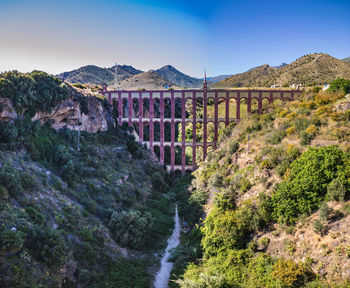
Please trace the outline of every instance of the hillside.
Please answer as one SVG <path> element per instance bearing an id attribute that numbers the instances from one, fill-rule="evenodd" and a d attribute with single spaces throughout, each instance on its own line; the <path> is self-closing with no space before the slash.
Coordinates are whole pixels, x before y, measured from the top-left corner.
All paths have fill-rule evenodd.
<path id="1" fill-rule="evenodd" d="M 167 65 L 163 67 L 154 71 L 169 81 L 175 84 L 176 86 L 181 87 L 194 88 L 198 88 L 202 87 L 203 81 L 200 79 L 194 78 L 182 73 L 170 65 Z"/>
<path id="2" fill-rule="evenodd" d="M 341 60 L 343 61 L 350 62 L 350 57 L 348 57 L 343 59 Z"/>
<path id="3" fill-rule="evenodd" d="M 226 130 L 218 147 L 193 174 L 193 178 L 183 179 L 176 187 L 181 216 L 188 222 L 191 228 L 189 233 L 183 235 L 181 244 L 173 253 L 174 266 L 172 287 L 349 287 L 350 277 L 350 242 L 348 227 L 350 219 L 350 110 L 350 95 L 344 97 L 344 93 L 319 92 L 310 90 L 294 102 L 288 103 L 275 102 L 272 107 L 265 106 L 263 115 L 254 114 L 249 118 L 245 118 L 237 125 Z"/>
<path id="4" fill-rule="evenodd" d="M 151 287 L 152 275 L 159 262 L 157 255 L 163 249 L 173 223 L 173 206 L 166 195 L 172 182 L 163 168 L 156 164 L 148 151 L 137 145 L 128 131 L 116 126 L 109 103 L 93 97 L 85 97 L 57 79 L 42 72 L 35 71 L 29 74 L 10 72 L 0 74 L 0 228 L 0 287 L 144 287 Z"/>
<path id="5" fill-rule="evenodd" d="M 273 85 L 285 86 L 289 86 L 293 84 L 312 85 L 320 85 L 329 83 L 338 78 L 350 78 L 350 64 L 335 58 L 329 55 L 320 53 L 315 53 L 304 56 L 289 64 L 276 67 L 272 67 L 266 64 L 255 68 L 246 72 L 234 75 L 215 84 L 214 87 L 269 87 Z"/>
<path id="6" fill-rule="evenodd" d="M 132 76 L 142 72 L 142 71 L 138 70 L 131 66 L 123 65 L 117 65 L 117 69 L 115 72 L 115 66 L 108 68 L 102 68 L 97 66 L 91 65 L 87 65 L 75 70 L 70 71 L 59 74 L 57 77 L 65 81 L 70 83 L 93 84 L 101 84 L 106 83 L 110 85 L 115 83 L 116 79 L 116 75 L 118 78 L 118 82 L 128 78 Z"/>
<path id="7" fill-rule="evenodd" d="M 167 86 L 169 88 L 175 88 L 176 86 L 171 82 L 161 76 L 157 73 L 153 71 L 148 71 L 150 72 L 143 72 L 126 79 L 122 81 L 118 84 L 118 89 L 127 90 L 151 89 L 163 89 Z"/>

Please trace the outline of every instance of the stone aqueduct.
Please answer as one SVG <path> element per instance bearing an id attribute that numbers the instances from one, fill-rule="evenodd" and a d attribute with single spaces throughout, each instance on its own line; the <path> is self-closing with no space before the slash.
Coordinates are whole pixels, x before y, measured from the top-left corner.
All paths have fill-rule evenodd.
<path id="1" fill-rule="evenodd" d="M 219 123 L 223 122 L 226 127 L 232 122 L 238 122 L 241 118 L 241 100 L 246 102 L 248 116 L 252 111 L 252 102 L 257 101 L 258 105 L 257 109 L 258 113 L 262 113 L 263 101 L 270 103 L 277 99 L 284 101 L 289 100 L 293 100 L 302 91 L 298 90 L 270 90 L 264 89 L 254 90 L 208 89 L 205 81 L 203 89 L 181 90 L 155 90 L 125 91 L 120 90 L 108 91 L 106 85 L 101 93 L 106 97 L 111 104 L 116 101 L 119 125 L 126 123 L 131 127 L 135 124 L 138 125 L 139 135 L 138 140 L 141 145 L 146 145 L 153 153 L 155 146 L 159 147 L 160 164 L 164 165 L 164 155 L 165 147 L 170 147 L 170 163 L 167 167 L 168 171 L 173 172 L 179 169 L 183 175 L 188 170 L 194 170 L 196 167 L 196 147 L 202 147 L 203 151 L 203 158 L 205 158 L 209 147 L 215 148 L 218 138 Z M 196 129 L 193 129 L 193 137 L 191 142 L 186 141 L 185 125 L 190 122 L 195 128 L 197 123 L 203 123 L 203 140 L 197 143 Z M 214 118 L 208 118 L 207 105 L 209 99 L 213 99 L 214 103 Z M 186 165 L 186 159 L 185 150 L 188 146 L 192 147 L 192 165 Z M 203 107 L 203 117 L 197 118 L 196 108 L 198 99 L 202 99 Z M 207 128 L 209 123 L 214 123 L 214 141 L 208 142 L 208 130 Z M 154 122 L 159 122 L 160 128 L 160 137 L 159 141 L 155 141 L 154 136 Z M 181 147 L 181 165 L 176 165 L 175 160 L 175 147 Z M 186 110 L 185 105 L 186 101 L 192 101 L 192 118 L 186 117 Z M 175 138 L 176 123 L 181 123 L 181 142 L 177 142 Z M 225 102 L 225 114 L 224 118 L 219 118 L 218 111 L 219 102 Z M 171 132 L 170 141 L 165 141 L 165 123 L 170 123 L 170 128 Z M 181 117 L 175 117 L 175 102 L 181 100 Z M 165 117 L 165 101 L 170 101 L 170 117 Z M 149 140 L 144 141 L 144 126 L 149 125 Z M 148 116 L 144 117 L 144 101 L 148 99 L 149 107 Z M 230 106 L 233 98 L 233 103 L 232 108 L 236 107 L 236 111 L 234 119 L 230 117 Z M 159 101 L 159 116 L 155 115 L 154 107 L 155 101 Z M 133 104 L 135 99 L 138 104 L 138 113 L 135 113 Z"/>

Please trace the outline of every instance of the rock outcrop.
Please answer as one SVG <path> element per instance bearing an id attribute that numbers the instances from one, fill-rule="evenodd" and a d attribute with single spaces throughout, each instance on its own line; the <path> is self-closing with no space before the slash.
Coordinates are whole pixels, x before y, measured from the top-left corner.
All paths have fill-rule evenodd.
<path id="1" fill-rule="evenodd" d="M 0 98 L 0 121 L 12 121 L 17 118 L 17 114 L 14 108 L 10 99 L 6 98 Z"/>
<path id="2" fill-rule="evenodd" d="M 38 120 L 43 124 L 48 121 L 52 121 L 52 127 L 57 130 L 58 130 L 66 126 L 69 129 L 79 131 L 85 131 L 89 133 L 95 133 L 98 131 L 106 131 L 108 128 L 108 123 L 115 125 L 114 121 L 110 112 L 105 108 L 103 104 L 98 98 L 89 96 L 89 97 L 80 96 L 80 98 L 75 95 L 61 102 L 49 112 L 39 111 L 32 117 L 32 121 Z M 0 121 L 12 121 L 20 117 L 15 110 L 10 99 L 4 98 L 0 98 Z M 78 100 L 83 98 L 83 101 Z"/>
<path id="3" fill-rule="evenodd" d="M 52 109 L 50 113 L 44 112 L 37 112 L 31 120 L 38 120 L 43 123 L 49 120 L 53 121 L 52 127 L 57 130 L 62 128 L 66 126 L 69 129 L 79 131 L 85 131 L 91 133 L 95 133 L 98 131 L 106 131 L 108 128 L 108 122 L 112 120 L 111 116 L 107 110 L 103 107 L 101 102 L 97 98 L 91 97 L 86 97 L 88 111 L 86 115 L 82 110 L 81 104 L 78 100 L 70 98 L 60 103 L 59 105 Z"/>

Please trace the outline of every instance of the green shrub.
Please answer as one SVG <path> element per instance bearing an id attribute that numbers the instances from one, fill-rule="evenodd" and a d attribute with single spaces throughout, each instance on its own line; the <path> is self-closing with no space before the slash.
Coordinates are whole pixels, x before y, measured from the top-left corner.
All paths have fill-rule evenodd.
<path id="1" fill-rule="evenodd" d="M 56 231 L 51 229 L 38 227 L 34 227 L 34 228 L 28 231 L 28 235 L 27 240 L 25 244 L 26 248 L 30 250 L 33 255 L 37 260 L 42 262 L 49 266 L 59 266 L 64 262 L 66 255 L 66 248 L 62 236 Z"/>
<path id="2" fill-rule="evenodd" d="M 124 247 L 129 247 L 135 249 L 141 249 L 145 247 L 148 243 L 151 237 L 150 232 L 154 224 L 155 220 L 149 212 L 141 213 L 139 210 L 131 209 L 127 211 L 116 212 L 118 211 L 113 212 L 109 224 L 110 229 L 117 242 Z"/>
<path id="3" fill-rule="evenodd" d="M 342 181 L 338 179 L 334 179 L 328 184 L 327 189 L 327 199 L 331 201 L 344 201 L 345 197 L 347 196 L 345 187 Z"/>
<path id="4" fill-rule="evenodd" d="M 5 201 L 8 200 L 8 192 L 5 186 L 1 185 L 0 186 L 0 199 L 1 201 Z"/>
<path id="5" fill-rule="evenodd" d="M 314 135 L 312 134 L 307 133 L 306 131 L 302 131 L 300 134 L 300 139 L 301 137 L 300 144 L 305 146 L 310 144 L 313 139 L 314 139 Z"/>
<path id="6" fill-rule="evenodd" d="M 334 93 L 341 92 L 347 94 L 345 93 L 350 93 L 350 80 L 343 79 L 342 77 L 331 82 L 329 87 L 328 89 L 329 91 Z"/>
<path id="7" fill-rule="evenodd" d="M 321 204 L 319 211 L 320 219 L 324 221 L 328 220 L 329 217 L 332 211 L 331 207 L 330 209 L 326 202 L 325 202 Z"/>
<path id="8" fill-rule="evenodd" d="M 312 271 L 304 265 L 300 265 L 291 260 L 280 259 L 274 264 L 272 273 L 272 277 L 281 281 L 284 286 L 282 287 L 303 287 L 304 283 L 313 279 L 314 279 L 314 275 Z"/>
<path id="9" fill-rule="evenodd" d="M 286 132 L 284 131 L 278 131 L 278 130 L 273 132 L 268 135 L 266 141 L 267 143 L 275 145 L 280 143 L 285 136 L 286 136 Z"/>
<path id="10" fill-rule="evenodd" d="M 310 148 L 291 164 L 290 169 L 290 173 L 287 180 L 281 183 L 271 198 L 273 209 L 272 215 L 274 219 L 284 223 L 294 223 L 299 216 L 304 214 L 307 215 L 317 209 L 324 200 L 327 192 L 327 185 L 334 179 L 340 179 L 349 186 L 349 175 L 350 168 L 349 155 L 336 146 L 327 146 L 319 148 Z"/>
<path id="11" fill-rule="evenodd" d="M 107 273 L 103 278 L 102 283 L 102 288 L 116 287 L 133 288 L 147 288 L 151 286 L 149 274 L 147 273 L 146 266 L 141 260 L 125 259 L 121 258 L 115 263 L 111 267 Z"/>
<path id="12" fill-rule="evenodd" d="M 37 184 L 34 177 L 28 173 L 27 172 L 23 172 L 21 176 L 21 184 L 24 189 L 31 190 L 35 188 Z"/>
<path id="13" fill-rule="evenodd" d="M 25 209 L 26 214 L 27 213 L 29 217 L 34 223 L 39 225 L 43 224 L 45 220 L 45 216 L 38 211 L 38 210 L 33 207 L 28 207 L 26 208 Z"/>
<path id="14" fill-rule="evenodd" d="M 0 169 L 0 184 L 3 185 L 12 196 L 17 196 L 21 193 L 23 189 L 21 185 L 21 180 L 19 172 L 17 170 L 6 164 L 4 164 Z"/>
<path id="15" fill-rule="evenodd" d="M 24 242 L 25 235 L 23 232 L 12 229 L 13 230 L 6 230 L 2 232 L 0 236 L 1 244 L 2 249 L 8 252 L 16 252 L 21 250 L 23 246 Z"/>
<path id="16" fill-rule="evenodd" d="M 314 230 L 317 234 L 322 235 L 326 234 L 327 228 L 324 223 L 324 222 L 318 219 L 316 219 L 313 224 Z"/>
<path id="17" fill-rule="evenodd" d="M 16 71 L 8 71 L 0 74 L 0 93 L 3 97 L 11 99 L 15 108 L 19 112 L 24 111 L 32 117 L 38 110 L 48 112 L 61 101 L 67 98 L 69 91 L 68 87 L 55 77 L 46 73 L 39 71 L 34 71 L 30 73 L 20 73 Z"/>

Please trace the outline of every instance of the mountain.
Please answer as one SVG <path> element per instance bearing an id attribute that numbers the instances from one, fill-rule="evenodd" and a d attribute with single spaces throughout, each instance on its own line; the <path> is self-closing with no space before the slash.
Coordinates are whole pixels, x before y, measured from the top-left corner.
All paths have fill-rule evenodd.
<path id="1" fill-rule="evenodd" d="M 158 74 L 157 72 L 153 71 L 147 71 L 149 72 L 144 72 L 137 74 L 122 81 L 118 83 L 118 89 L 127 90 L 151 89 L 163 89 L 166 87 L 171 87 L 175 88 L 176 86 L 175 84 Z M 115 85 L 110 86 L 115 88 Z"/>
<path id="2" fill-rule="evenodd" d="M 115 83 L 116 77 L 115 70 L 115 66 L 108 68 L 103 68 L 93 65 L 88 65 L 71 71 L 62 73 L 56 76 L 63 80 L 71 83 L 94 84 L 100 84 L 104 83 L 111 84 Z M 118 78 L 118 82 L 137 74 L 143 71 L 138 70 L 131 66 L 125 65 L 118 65 L 116 70 Z"/>
<path id="3" fill-rule="evenodd" d="M 343 61 L 350 62 L 350 57 L 348 57 L 343 59 L 341 60 Z"/>
<path id="4" fill-rule="evenodd" d="M 175 84 L 175 85 L 179 87 L 198 88 L 202 87 L 203 81 L 200 79 L 194 78 L 187 75 L 179 71 L 172 66 L 171 65 L 167 65 L 163 67 L 154 71 L 169 81 Z"/>
<path id="5" fill-rule="evenodd" d="M 272 67 L 266 64 L 255 68 L 243 73 L 237 74 L 232 76 L 217 83 L 215 86 L 220 87 L 250 87 L 257 86 L 268 87 L 272 85 L 278 84 L 279 86 L 295 84 L 311 85 L 316 84 L 320 85 L 328 83 L 337 78 L 350 78 L 350 63 L 337 59 L 327 54 L 319 53 L 315 53 L 306 55 L 289 64 L 277 67 Z"/>
<path id="6" fill-rule="evenodd" d="M 229 75 L 220 75 L 211 77 L 207 77 L 207 79 L 210 83 L 211 82 L 215 83 L 223 80 L 233 75 L 231 74 Z"/>
<path id="7" fill-rule="evenodd" d="M 227 78 L 215 84 L 214 86 L 227 87 L 244 87 L 259 86 L 263 86 L 259 81 L 265 77 L 269 75 L 274 72 L 276 68 L 270 66 L 266 64 L 255 68 L 251 69 L 246 72 L 234 75 Z"/>

